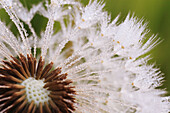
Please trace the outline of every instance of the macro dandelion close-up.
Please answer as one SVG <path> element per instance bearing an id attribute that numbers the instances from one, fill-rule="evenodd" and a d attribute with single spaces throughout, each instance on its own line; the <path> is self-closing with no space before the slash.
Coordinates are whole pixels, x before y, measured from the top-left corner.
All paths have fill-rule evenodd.
<path id="1" fill-rule="evenodd" d="M 153 63 L 147 63 L 151 60 L 150 51 L 161 42 L 161 39 L 154 34 L 149 36 L 150 31 L 143 19 L 138 19 L 134 14 L 129 12 L 123 21 L 120 23 L 120 15 L 114 18 L 105 10 L 105 2 L 97 0 L 89 0 L 86 6 L 78 0 L 46 0 L 40 1 L 28 8 L 23 4 L 22 0 L 0 0 L 0 7 L 3 12 L 9 19 L 9 25 L 4 21 L 0 20 L 0 113 L 170 113 L 170 98 L 167 93 L 166 89 L 160 88 L 164 82 L 164 76 L 158 67 Z"/>

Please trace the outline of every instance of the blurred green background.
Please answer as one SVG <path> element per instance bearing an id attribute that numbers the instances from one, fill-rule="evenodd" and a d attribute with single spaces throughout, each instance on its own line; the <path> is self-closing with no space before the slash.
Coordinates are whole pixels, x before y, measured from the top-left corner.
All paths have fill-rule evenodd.
<path id="1" fill-rule="evenodd" d="M 153 58 L 151 62 L 154 63 L 156 63 L 156 67 L 159 67 L 164 74 L 165 76 L 165 81 L 163 87 L 164 88 L 170 93 L 170 49 L 170 0 L 104 0 L 105 4 L 106 2 L 105 10 L 108 11 L 111 15 L 113 20 L 118 14 L 121 14 L 120 19 L 121 20 L 122 20 L 126 17 L 129 12 L 133 13 L 139 18 L 144 18 L 145 22 L 149 23 L 148 24 L 148 28 L 152 34 L 157 34 L 159 39 L 159 37 L 160 37 L 162 41 L 159 45 L 154 48 L 150 53 L 152 53 L 151 57 Z M 83 3 L 86 4 L 88 3 L 88 0 L 82 0 Z"/>
<path id="2" fill-rule="evenodd" d="M 105 4 L 106 2 L 105 10 L 109 12 L 112 16 L 112 20 L 113 19 L 119 14 L 121 14 L 120 18 L 122 18 L 119 20 L 123 20 L 129 12 L 134 13 L 139 18 L 144 18 L 145 22 L 149 23 L 148 24 L 148 29 L 150 29 L 150 32 L 154 34 L 158 34 L 158 37 L 160 37 L 162 41 L 162 42 L 151 51 L 152 55 L 151 56 L 153 57 L 152 62 L 156 63 L 157 65 L 165 75 L 165 81 L 163 87 L 163 88 L 167 88 L 167 89 L 170 93 L 170 60 L 169 62 L 170 56 L 170 49 L 169 51 L 170 43 L 170 0 L 104 0 Z M 30 8 L 32 4 L 36 4 L 41 1 L 46 1 L 44 0 L 20 0 L 23 4 L 25 6 L 29 8 Z M 4 13 L 0 12 L 0 17 L 2 17 L 3 16 L 2 22 L 4 18 L 5 20 L 8 23 L 6 16 L 4 16 Z M 35 26 L 35 30 L 38 29 L 36 25 L 36 23 L 34 20 L 32 21 L 34 28 Z M 81 0 L 84 4 L 88 4 L 88 1 L 90 0 Z M 35 17 L 38 18 L 38 17 L 39 16 Z M 40 19 L 39 22 L 41 22 Z M 18 31 L 14 32 L 15 33 Z"/>

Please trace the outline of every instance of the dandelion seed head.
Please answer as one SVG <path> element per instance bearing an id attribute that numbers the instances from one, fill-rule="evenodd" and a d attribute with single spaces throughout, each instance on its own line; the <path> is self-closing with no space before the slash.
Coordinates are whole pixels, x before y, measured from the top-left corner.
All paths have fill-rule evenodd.
<path id="1" fill-rule="evenodd" d="M 33 58 L 32 55 L 27 55 L 28 59 L 22 55 L 21 54 L 19 60 L 13 57 L 12 56 L 13 61 L 7 62 L 9 61 L 3 61 L 4 63 L 4 68 L 1 68 L 0 73 L 5 76 L 1 79 L 5 80 L 0 84 L 5 87 L 0 87 L 3 88 L 7 88 L 8 90 L 1 94 L 1 97 L 6 98 L 10 97 L 11 100 L 9 100 L 5 101 L 3 106 L 2 107 L 4 113 L 10 109 L 12 110 L 12 112 L 16 111 L 18 112 L 25 108 L 26 109 L 27 104 L 25 103 L 28 103 L 28 109 L 27 107 L 28 112 L 35 111 L 41 111 L 41 112 L 46 109 L 47 112 L 53 112 L 51 111 L 60 112 L 68 112 L 70 108 L 73 112 L 74 110 L 74 105 L 73 107 L 74 100 L 74 96 L 71 94 L 75 94 L 74 87 L 68 85 L 73 82 L 70 80 L 65 80 L 67 76 L 67 74 L 60 74 L 61 72 L 61 68 L 58 68 L 50 72 L 49 72 L 52 67 L 53 63 L 48 64 L 43 70 L 44 64 L 44 62 L 41 57 L 38 63 L 37 70 L 36 67 L 36 59 Z M 19 108 L 19 106 L 15 108 L 18 104 L 22 105 Z M 10 108 L 5 109 L 9 104 Z M 10 105 L 9 101 L 14 103 Z M 69 103 L 65 102 L 67 101 L 71 101 Z M 37 105 L 40 108 L 36 108 Z M 8 82 L 11 81 L 11 83 Z"/>
<path id="2" fill-rule="evenodd" d="M 146 24 L 144 24 L 143 19 L 139 19 L 132 14 L 128 14 L 124 21 L 119 22 L 119 15 L 111 22 L 111 16 L 104 9 L 105 3 L 95 0 L 90 0 L 87 6 L 85 6 L 76 0 L 55 0 L 39 2 L 37 5 L 33 5 L 31 9 L 26 9 L 19 0 L 1 0 L 0 3 L 10 17 L 11 21 L 16 27 L 19 33 L 17 38 L 13 33 L 6 25 L 6 24 L 0 21 L 0 101 L 0 112 L 26 112 L 70 113 L 74 112 L 87 113 L 91 113 L 95 112 L 100 113 L 129 113 L 133 112 L 142 113 L 166 113 L 170 112 L 169 97 L 165 96 L 166 91 L 157 88 L 164 82 L 163 75 L 159 69 L 155 67 L 155 64 L 148 64 L 150 56 L 145 55 L 161 41 L 154 35 L 147 39 L 147 35 L 149 31 Z M 38 35 L 33 21 L 37 14 L 41 18 L 48 20 L 47 21 L 45 30 Z M 26 24 L 28 28 L 25 27 Z"/>

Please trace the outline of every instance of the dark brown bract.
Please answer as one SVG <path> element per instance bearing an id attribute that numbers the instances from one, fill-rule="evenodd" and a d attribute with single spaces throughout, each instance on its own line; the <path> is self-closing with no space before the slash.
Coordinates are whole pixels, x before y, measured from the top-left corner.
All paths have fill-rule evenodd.
<path id="1" fill-rule="evenodd" d="M 44 67 L 45 62 L 44 61 L 41 56 L 40 58 L 37 67 L 36 64 L 36 59 L 31 55 L 27 55 L 27 59 L 24 55 L 20 55 L 18 59 L 13 57 L 10 57 L 14 60 L 8 61 L 3 61 L 4 65 L 3 64 L 3 68 L 0 68 L 0 110 L 1 112 L 20 113 L 22 112 L 27 113 L 25 112 L 32 113 L 44 113 L 69 113 L 75 110 L 75 107 L 72 105 L 76 102 L 74 97 L 75 93 L 74 86 L 71 86 L 72 81 L 66 79 L 67 75 L 67 73 L 61 74 L 61 68 L 57 68 L 53 70 L 52 71 L 53 64 L 52 62 L 48 64 Z M 48 97 L 48 101 L 41 102 L 37 101 L 36 103 L 34 99 L 30 100 L 28 97 L 26 86 L 25 87 L 22 83 L 30 78 L 34 78 L 36 82 L 37 81 L 43 80 L 43 81 L 45 85 L 41 87 L 43 88 L 49 92 Z M 37 87 L 32 84 L 31 83 L 32 86 Z"/>

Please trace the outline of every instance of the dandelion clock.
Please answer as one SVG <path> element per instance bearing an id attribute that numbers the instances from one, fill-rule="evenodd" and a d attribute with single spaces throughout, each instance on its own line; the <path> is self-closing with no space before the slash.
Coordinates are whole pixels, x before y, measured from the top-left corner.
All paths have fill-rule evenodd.
<path id="1" fill-rule="evenodd" d="M 95 0 L 90 0 L 88 5 L 84 6 L 78 0 L 45 0 L 35 5 L 30 9 L 25 8 L 19 0 L 0 0 L 0 8 L 6 11 L 9 16 L 11 21 L 15 26 L 19 35 L 14 35 L 14 34 L 5 23 L 0 21 L 0 113 L 170 113 L 170 98 L 166 95 L 165 97 L 166 91 L 156 88 L 162 85 L 163 78 L 161 72 L 154 65 L 147 63 L 150 58 L 147 54 L 153 47 L 159 43 L 159 39 L 153 34 L 149 39 L 145 37 L 150 32 L 146 28 L 146 24 L 143 24 L 143 20 L 137 18 L 130 14 L 129 13 L 123 22 L 118 22 L 120 16 L 117 16 L 112 22 L 109 14 L 103 9 L 105 5 L 103 2 Z M 46 19 L 47 23 L 43 23 L 46 28 L 39 36 L 32 24 L 32 20 L 37 14 Z M 58 30 L 56 30 L 56 22 L 57 26 Z"/>

